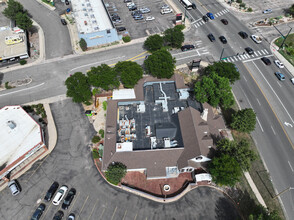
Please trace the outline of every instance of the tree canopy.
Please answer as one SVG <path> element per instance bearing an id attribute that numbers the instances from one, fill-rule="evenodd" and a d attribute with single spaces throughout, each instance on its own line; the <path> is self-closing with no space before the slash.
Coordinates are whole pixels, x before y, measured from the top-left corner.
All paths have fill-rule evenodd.
<path id="1" fill-rule="evenodd" d="M 234 186 L 239 180 L 242 174 L 242 171 L 236 159 L 226 154 L 223 154 L 219 157 L 215 157 L 209 165 L 209 171 L 212 176 L 214 182 L 218 184 L 223 185 Z"/>
<path id="2" fill-rule="evenodd" d="M 218 76 L 215 72 L 211 72 L 209 76 L 204 76 L 201 81 L 196 82 L 194 88 L 195 96 L 196 100 L 197 100 L 202 103 L 207 102 L 213 107 L 217 107 L 217 105 L 220 105 L 226 109 L 227 108 L 228 108 L 234 104 L 234 99 L 233 95 L 231 91 L 231 87 L 228 79 L 223 77 Z"/>
<path id="3" fill-rule="evenodd" d="M 18 27 L 24 30 L 27 30 L 32 27 L 33 22 L 26 13 L 22 13 L 20 12 L 16 14 L 15 20 Z"/>
<path id="4" fill-rule="evenodd" d="M 183 43 L 185 38 L 184 37 L 184 33 L 183 35 L 182 29 L 181 27 L 175 26 L 176 27 L 165 30 L 163 39 L 164 39 L 165 44 L 170 46 L 174 48 L 179 48 L 181 47 Z"/>
<path id="5" fill-rule="evenodd" d="M 250 149 L 250 144 L 246 139 L 242 139 L 241 141 L 237 143 L 236 141 L 231 141 L 227 139 L 221 139 L 217 144 L 217 154 L 221 155 L 222 154 L 226 154 L 234 158 L 239 164 L 242 169 L 246 171 L 249 170 L 252 161 L 254 161 L 257 157 L 254 151 Z"/>
<path id="6" fill-rule="evenodd" d="M 294 3 L 288 10 L 291 15 L 294 16 Z"/>
<path id="7" fill-rule="evenodd" d="M 228 78 L 231 84 L 240 79 L 240 74 L 235 65 L 236 64 L 231 63 L 221 62 L 216 62 L 212 65 L 210 65 L 205 68 L 205 70 L 204 70 L 206 75 L 210 75 L 213 72 L 222 77 Z"/>
<path id="8" fill-rule="evenodd" d="M 163 46 L 163 39 L 160 35 L 156 34 L 154 35 L 152 35 L 147 38 L 144 43 L 144 46 L 148 51 L 153 52 L 162 48 Z"/>
<path id="9" fill-rule="evenodd" d="M 106 179 L 111 183 L 115 185 L 119 185 L 118 184 L 125 175 L 127 171 L 127 167 L 123 164 L 119 162 L 112 162 L 108 167 L 106 172 L 105 173 Z"/>
<path id="10" fill-rule="evenodd" d="M 95 87 L 99 87 L 105 90 L 109 90 L 111 89 L 118 88 L 120 84 L 117 73 L 115 72 L 113 68 L 110 67 L 106 64 L 102 64 L 99 66 L 95 67 L 91 67 L 91 69 L 87 74 L 89 79 L 89 83 L 93 86 Z"/>
<path id="11" fill-rule="evenodd" d="M 22 4 L 17 1 L 13 0 L 9 0 L 7 3 L 7 8 L 4 9 L 3 13 L 6 17 L 11 19 L 16 20 L 16 16 L 19 12 L 23 13 L 24 12 L 24 8 L 23 8 Z"/>
<path id="12" fill-rule="evenodd" d="M 123 83 L 124 87 L 128 88 L 132 88 L 135 86 L 139 79 L 141 79 L 143 76 L 143 70 L 141 66 L 135 62 L 129 61 L 121 61 L 123 62 L 118 62 L 115 66 L 114 70 L 120 77 L 121 82 Z"/>
<path id="13" fill-rule="evenodd" d="M 174 74 L 175 64 L 175 60 L 169 52 L 165 50 L 161 49 L 161 50 L 156 51 L 151 55 L 144 61 L 144 65 L 147 73 L 153 75 L 154 77 L 161 78 L 172 78 L 170 77 Z"/>
<path id="14" fill-rule="evenodd" d="M 240 110 L 234 114 L 232 116 L 232 123 L 230 124 L 231 128 L 232 128 L 238 131 L 245 132 L 249 133 L 255 129 L 256 121 L 256 115 L 252 108 L 245 108 L 247 109 Z"/>
<path id="15" fill-rule="evenodd" d="M 77 72 L 73 74 L 73 75 L 66 79 L 65 84 L 67 88 L 67 93 L 65 94 L 69 97 L 72 97 L 73 102 L 79 103 L 84 102 L 84 103 L 88 103 L 91 98 L 92 94 L 90 88 L 87 77 L 81 72 Z"/>

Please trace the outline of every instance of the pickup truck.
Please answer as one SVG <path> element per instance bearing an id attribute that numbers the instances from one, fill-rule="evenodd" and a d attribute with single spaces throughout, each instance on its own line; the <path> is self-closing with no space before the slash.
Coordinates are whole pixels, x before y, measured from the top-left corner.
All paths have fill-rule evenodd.
<path id="1" fill-rule="evenodd" d="M 252 35 L 250 36 L 253 41 L 258 44 L 262 42 L 262 39 L 258 36 L 256 35 Z"/>

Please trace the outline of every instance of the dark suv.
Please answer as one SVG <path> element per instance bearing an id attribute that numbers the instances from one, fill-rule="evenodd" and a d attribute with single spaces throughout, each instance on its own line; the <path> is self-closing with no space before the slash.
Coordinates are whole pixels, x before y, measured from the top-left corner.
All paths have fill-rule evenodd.
<path id="1" fill-rule="evenodd" d="M 266 57 L 262 57 L 261 60 L 267 65 L 271 65 L 271 61 L 267 58 Z"/>
<path id="2" fill-rule="evenodd" d="M 60 185 L 56 182 L 54 182 L 49 189 L 46 194 L 44 200 L 49 201 L 50 201 L 57 190 L 59 186 Z"/>
<path id="3" fill-rule="evenodd" d="M 248 34 L 246 32 L 242 31 L 240 31 L 239 34 L 243 39 L 247 39 L 248 38 Z"/>
<path id="4" fill-rule="evenodd" d="M 191 50 L 195 48 L 194 45 L 185 45 L 181 47 L 181 50 L 184 51 Z"/>
<path id="5" fill-rule="evenodd" d="M 76 190 L 73 188 L 71 188 L 66 197 L 62 205 L 62 208 L 66 210 L 70 205 L 76 193 Z"/>
<path id="6" fill-rule="evenodd" d="M 202 18 L 205 22 L 208 22 L 209 19 L 208 18 L 205 14 Z"/>
<path id="7" fill-rule="evenodd" d="M 211 34 L 208 34 L 208 38 L 209 38 L 211 42 L 215 41 L 215 36 L 214 38 L 213 34 L 209 33 Z"/>
<path id="8" fill-rule="evenodd" d="M 247 48 L 246 46 L 245 51 L 250 55 L 254 54 L 254 50 L 252 48 L 248 47 Z"/>
<path id="9" fill-rule="evenodd" d="M 220 36 L 219 38 L 220 40 L 223 44 L 227 44 L 227 41 L 225 37 L 224 36 Z"/>
<path id="10" fill-rule="evenodd" d="M 46 204 L 41 203 L 36 210 L 32 216 L 31 220 L 39 220 L 44 211 L 46 206 L 44 205 Z"/>
<path id="11" fill-rule="evenodd" d="M 64 214 L 60 209 L 55 215 L 54 214 L 53 220 L 61 220 L 63 218 Z"/>

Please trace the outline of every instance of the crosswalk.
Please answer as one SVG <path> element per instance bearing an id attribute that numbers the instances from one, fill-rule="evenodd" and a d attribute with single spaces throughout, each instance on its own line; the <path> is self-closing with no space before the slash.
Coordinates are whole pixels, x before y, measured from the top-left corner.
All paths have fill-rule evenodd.
<path id="1" fill-rule="evenodd" d="M 271 54 L 265 49 L 262 50 L 259 50 L 254 52 L 254 54 L 250 55 L 246 53 L 245 54 L 241 54 L 234 56 L 229 57 L 226 59 L 222 61 L 226 62 L 232 62 L 243 61 L 254 58 L 266 56 Z"/>
<path id="2" fill-rule="evenodd" d="M 215 19 L 216 18 L 225 14 L 229 12 L 229 10 L 227 9 L 225 9 L 215 14 L 214 15 Z M 197 28 L 205 24 L 207 22 L 205 22 L 201 19 L 203 18 L 199 19 L 200 20 L 194 23 L 194 27 Z"/>

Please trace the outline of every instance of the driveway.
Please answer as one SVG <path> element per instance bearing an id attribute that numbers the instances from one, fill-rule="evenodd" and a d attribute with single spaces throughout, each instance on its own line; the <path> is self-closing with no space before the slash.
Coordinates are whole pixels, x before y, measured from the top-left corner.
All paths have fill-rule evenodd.
<path id="1" fill-rule="evenodd" d="M 90 151 L 88 145 L 94 133 L 94 129 L 84 114 L 81 105 L 75 104 L 68 100 L 51 104 L 52 112 L 56 123 L 58 135 L 58 141 L 57 145 L 51 154 L 46 158 L 38 162 L 24 175 L 18 179 L 22 188 L 22 193 L 13 198 L 7 188 L 0 193 L 0 219 L 6 220 L 15 219 L 28 219 L 36 208 L 38 203 L 43 199 L 44 195 L 53 181 L 58 181 L 60 185 L 65 184 L 69 187 L 73 187 L 78 191 L 68 211 L 64 211 L 66 216 L 71 212 L 75 213 L 78 219 L 110 219 L 114 220 L 129 219 L 218 219 L 237 219 L 238 215 L 234 205 L 223 194 L 216 190 L 208 187 L 203 187 L 195 189 L 178 201 L 170 204 L 160 204 L 134 195 L 116 188 L 109 186 L 100 175 L 93 164 Z M 41 219 L 51 219 L 56 212 L 61 209 L 60 206 L 56 207 L 51 203 L 46 203 L 46 209 Z"/>

